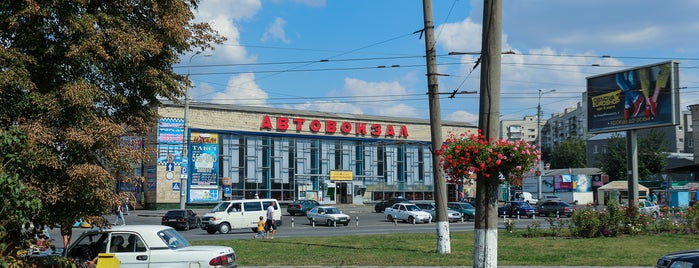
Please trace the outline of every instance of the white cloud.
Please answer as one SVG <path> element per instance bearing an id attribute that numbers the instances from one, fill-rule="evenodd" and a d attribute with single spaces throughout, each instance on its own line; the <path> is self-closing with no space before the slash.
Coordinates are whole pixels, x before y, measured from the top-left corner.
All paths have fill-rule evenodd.
<path id="1" fill-rule="evenodd" d="M 289 44 L 290 40 L 287 39 L 284 27 L 287 25 L 287 21 L 282 18 L 277 17 L 274 22 L 269 25 L 267 29 L 263 34 L 261 41 L 265 42 L 269 40 L 278 40 L 284 43 Z"/>
<path id="2" fill-rule="evenodd" d="M 209 23 L 212 28 L 227 38 L 226 45 L 216 47 L 213 61 L 231 63 L 231 62 L 240 63 L 245 63 L 254 62 L 255 58 L 247 55 L 247 50 L 242 46 L 240 46 L 240 32 L 235 23 L 237 21 L 249 19 L 257 15 L 260 10 L 262 5 L 260 0 L 239 0 L 233 5 L 227 0 L 208 0 L 201 2 L 197 11 L 195 11 L 196 21 Z"/>
<path id="3" fill-rule="evenodd" d="M 445 117 L 445 120 L 463 122 L 471 123 L 475 125 L 477 125 L 479 117 L 480 116 L 476 114 L 472 114 L 465 111 L 459 110 L 461 111 L 456 111 L 450 114 Z"/>
<path id="4" fill-rule="evenodd" d="M 253 106 L 267 106 L 267 102 L 268 94 L 261 89 L 255 82 L 255 75 L 252 73 L 245 73 L 237 75 L 231 77 L 228 82 L 224 92 L 219 92 L 212 95 L 211 103 L 230 104 L 235 104 Z"/>

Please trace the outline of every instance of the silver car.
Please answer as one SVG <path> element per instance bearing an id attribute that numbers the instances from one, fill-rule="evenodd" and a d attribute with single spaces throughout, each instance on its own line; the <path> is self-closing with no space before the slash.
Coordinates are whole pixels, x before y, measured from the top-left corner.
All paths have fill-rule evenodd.
<path id="1" fill-rule="evenodd" d="M 347 226 L 351 220 L 349 215 L 343 214 L 340 210 L 335 207 L 329 206 L 316 206 L 308 211 L 306 216 L 312 225 L 320 223 L 329 226 L 335 226 L 341 224 Z"/>
<path id="2" fill-rule="evenodd" d="M 436 208 L 434 204 L 428 203 L 416 203 L 417 206 L 422 210 L 426 212 L 429 212 L 432 216 L 433 220 L 436 219 Z M 447 217 L 448 221 L 452 222 L 456 222 L 462 219 L 462 213 L 459 212 L 451 209 L 447 209 Z"/>

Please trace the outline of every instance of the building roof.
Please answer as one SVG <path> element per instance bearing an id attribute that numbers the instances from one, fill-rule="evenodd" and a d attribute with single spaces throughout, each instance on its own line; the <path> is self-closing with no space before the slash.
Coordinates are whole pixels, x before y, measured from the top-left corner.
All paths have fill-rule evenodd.
<path id="1" fill-rule="evenodd" d="M 603 172 L 598 168 L 573 168 L 569 169 L 557 169 L 545 170 L 542 175 L 543 176 L 554 176 L 568 174 L 602 174 Z"/>
<path id="2" fill-rule="evenodd" d="M 598 187 L 598 191 L 600 190 L 604 190 L 608 191 L 612 190 L 627 191 L 628 189 L 628 181 L 624 180 L 619 180 L 615 181 L 612 181 L 606 184 L 599 188 Z M 648 192 L 649 189 L 641 184 L 638 184 L 638 190 L 640 191 L 644 191 Z"/>

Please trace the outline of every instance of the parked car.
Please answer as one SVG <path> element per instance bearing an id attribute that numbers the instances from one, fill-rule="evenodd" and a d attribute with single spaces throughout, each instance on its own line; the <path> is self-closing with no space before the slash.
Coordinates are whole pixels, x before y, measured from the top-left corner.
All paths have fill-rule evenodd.
<path id="1" fill-rule="evenodd" d="M 528 202 L 524 201 L 508 201 L 502 206 L 498 208 L 498 215 L 507 215 L 510 217 L 515 217 L 518 215 L 522 217 L 526 217 L 531 218 L 537 213 L 537 208 L 533 206 Z"/>
<path id="2" fill-rule="evenodd" d="M 699 267 L 699 249 L 676 252 L 664 255 L 659 258 L 655 266 L 657 268 L 680 267 Z"/>
<path id="3" fill-rule="evenodd" d="M 293 216 L 297 214 L 304 215 L 306 215 L 307 211 L 313 208 L 313 207 L 320 206 L 319 202 L 318 202 L 314 200 L 298 200 L 288 204 L 287 209 L 287 213 Z"/>
<path id="4" fill-rule="evenodd" d="M 124 225 L 106 229 L 93 229 L 85 232 L 72 243 L 68 247 L 64 252 L 65 256 L 74 259 L 80 263 L 84 263 L 95 258 L 101 253 L 113 253 L 120 262 L 120 267 L 233 267 L 237 267 L 237 261 L 235 252 L 231 247 L 223 246 L 193 246 L 172 227 L 159 225 Z"/>
<path id="5" fill-rule="evenodd" d="M 341 212 L 338 208 L 330 206 L 316 206 L 308 211 L 306 215 L 311 224 L 318 223 L 326 224 L 328 226 L 333 226 L 341 224 L 347 226 L 351 220 L 350 216 Z"/>
<path id="6" fill-rule="evenodd" d="M 474 206 L 467 202 L 448 202 L 447 205 L 448 208 L 459 212 L 462 214 L 463 219 L 467 221 L 471 219 L 475 219 L 475 208 Z"/>
<path id="7" fill-rule="evenodd" d="M 542 216 L 554 215 L 559 214 L 557 215 L 563 216 L 572 217 L 574 209 L 571 205 L 565 202 L 561 201 L 546 201 L 542 203 L 537 207 L 538 214 Z"/>
<path id="8" fill-rule="evenodd" d="M 385 209 L 384 214 L 388 222 L 401 221 L 407 222 L 413 224 L 419 222 L 427 223 L 431 222 L 432 218 L 431 214 L 422 210 L 414 204 L 408 203 L 397 203 L 392 206 Z"/>
<path id="9" fill-rule="evenodd" d="M 543 197 L 538 199 L 538 204 L 540 204 L 548 201 L 552 201 L 561 202 L 562 200 L 561 198 L 556 195 L 543 195 Z"/>
<path id="10" fill-rule="evenodd" d="M 164 225 L 172 227 L 176 229 L 187 231 L 193 228 L 199 228 L 201 224 L 201 218 L 194 212 L 190 209 L 179 209 L 167 211 L 165 215 L 161 219 L 161 225 Z"/>
<path id="11" fill-rule="evenodd" d="M 643 202 L 639 202 L 639 213 L 652 216 L 653 218 L 657 218 L 660 214 L 660 207 L 656 204 L 650 201 L 641 201 Z"/>
<path id="12" fill-rule="evenodd" d="M 393 204 L 398 203 L 409 203 L 410 201 L 405 198 L 399 197 L 394 197 L 382 201 L 376 204 L 374 208 L 375 212 L 379 213 L 384 211 L 387 207 L 391 207 Z"/>
<path id="13" fill-rule="evenodd" d="M 414 204 L 416 205 L 423 211 L 430 213 L 434 221 L 435 218 L 436 220 L 436 207 L 434 204 L 430 203 L 418 203 Z M 458 221 L 462 219 L 462 214 L 459 212 L 451 209 L 447 209 L 447 217 L 448 221 L 452 222 L 453 221 Z"/>

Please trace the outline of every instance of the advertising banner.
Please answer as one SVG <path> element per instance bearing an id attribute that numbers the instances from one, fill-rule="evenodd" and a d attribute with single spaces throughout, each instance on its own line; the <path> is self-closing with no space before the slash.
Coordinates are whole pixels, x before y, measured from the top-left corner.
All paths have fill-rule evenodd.
<path id="1" fill-rule="evenodd" d="M 587 114 L 587 121 L 588 131 L 592 133 L 600 133 L 663 126 L 675 125 L 679 123 L 679 63 L 671 61 L 634 68 L 587 78 L 587 90 L 585 98 Z"/>
<path id="2" fill-rule="evenodd" d="M 182 146 L 184 139 L 184 120 L 181 118 L 161 118 L 158 122 L 158 132 L 157 136 L 158 152 L 157 161 L 159 165 L 163 165 L 168 162 L 172 162 L 176 165 L 180 165 L 183 161 L 182 156 Z"/>
<path id="3" fill-rule="evenodd" d="M 190 186 L 192 188 L 218 188 L 218 152 L 219 148 L 218 141 L 218 134 L 214 133 L 195 133 L 191 133 L 190 149 L 192 161 L 191 161 L 189 170 L 191 171 Z"/>

